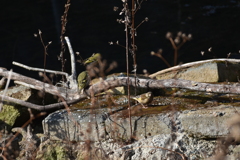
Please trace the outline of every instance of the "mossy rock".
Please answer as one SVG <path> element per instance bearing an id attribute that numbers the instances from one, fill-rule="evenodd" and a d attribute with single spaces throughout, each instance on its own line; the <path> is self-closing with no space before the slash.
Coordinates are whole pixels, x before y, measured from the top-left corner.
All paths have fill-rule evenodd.
<path id="1" fill-rule="evenodd" d="M 40 160 L 66 160 L 70 159 L 68 153 L 68 151 L 66 145 L 60 142 L 50 141 L 48 141 L 50 142 L 43 146 L 42 145 L 43 149 L 42 151 L 38 151 L 36 159 L 38 160 L 42 159 Z"/>
<path id="2" fill-rule="evenodd" d="M 26 107 L 22 107 L 16 104 L 3 102 L 2 110 L 0 113 L 0 130 L 6 129 L 8 132 L 15 123 L 18 117 L 22 114 L 26 115 L 28 112 Z M 23 86 L 15 86 L 10 88 L 9 88 L 6 93 L 6 97 L 7 96 L 25 101 L 29 100 L 28 99 L 31 95 L 31 89 Z M 0 94 L 3 94 L 3 91 L 1 91 Z M 27 117 L 29 116 L 24 116 Z"/>

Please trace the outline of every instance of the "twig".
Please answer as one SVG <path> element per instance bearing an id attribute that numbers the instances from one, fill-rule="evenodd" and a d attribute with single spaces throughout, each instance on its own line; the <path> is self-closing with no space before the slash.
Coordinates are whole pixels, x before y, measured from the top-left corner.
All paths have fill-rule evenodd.
<path id="1" fill-rule="evenodd" d="M 129 13 L 128 15 L 129 10 L 127 1 L 123 1 L 123 2 L 125 13 L 124 19 L 125 23 L 125 28 L 126 44 L 126 60 L 127 76 L 127 83 L 128 99 L 128 112 L 129 110 L 128 114 L 129 118 L 130 132 L 130 138 L 132 138 L 132 130 L 131 115 L 130 94 L 129 72 L 129 45 L 128 36 L 129 32 L 128 34 L 129 18 Z"/>
<path id="2" fill-rule="evenodd" d="M 11 69 L 8 76 L 7 81 L 3 94 L 5 97 L 8 87 L 9 86 L 12 73 L 12 69 Z M 3 100 L 3 96 L 0 104 L 0 113 L 2 110 L 3 103 L 2 103 L 4 99 Z"/>
<path id="3" fill-rule="evenodd" d="M 76 79 L 76 70 L 75 59 L 74 52 L 71 45 L 69 38 L 66 36 L 65 39 L 67 43 L 70 55 L 71 59 L 71 72 L 73 79 Z"/>
<path id="4" fill-rule="evenodd" d="M 69 85 L 71 89 L 76 90 L 78 90 L 78 87 L 76 79 L 76 69 L 75 58 L 74 54 L 70 41 L 68 37 L 65 37 L 65 39 L 67 43 L 70 55 L 71 61 L 71 76 L 68 77 L 68 79 L 70 83 L 70 85 Z"/>
<path id="5" fill-rule="evenodd" d="M 66 31 L 67 20 L 68 12 L 68 11 L 70 7 L 70 0 L 67 0 L 66 5 L 65 3 L 65 8 L 63 16 L 61 18 L 62 25 L 61 26 L 61 34 L 60 38 L 61 44 L 61 51 L 59 57 L 60 61 L 61 59 L 62 67 L 62 71 L 65 71 L 65 63 L 64 56 L 65 50 L 64 35 Z M 64 81 L 64 77 L 62 77 L 63 82 Z"/>
<path id="6" fill-rule="evenodd" d="M 51 73 L 60 75 L 64 75 L 67 79 L 69 75 L 67 74 L 69 73 L 59 71 L 49 70 L 47 69 L 43 70 L 45 69 L 31 67 L 14 61 L 13 60 L 12 64 L 26 69 L 29 70 L 42 72 L 46 71 L 44 72 Z"/>
<path id="7" fill-rule="evenodd" d="M 28 124 L 32 122 L 32 120 L 33 120 L 39 117 L 46 115 L 46 112 L 42 112 L 38 114 L 34 117 L 35 116 L 31 117 L 30 115 L 30 119 L 26 122 L 24 124 L 21 128 L 25 128 Z M 5 147 L 6 148 L 10 146 L 12 141 L 19 135 L 19 132 L 17 132 L 8 142 Z"/>
<path id="8" fill-rule="evenodd" d="M 162 80 L 142 79 L 138 79 L 138 81 L 137 86 L 135 86 L 135 79 L 129 76 L 129 84 L 132 86 L 141 88 L 149 88 L 153 89 L 162 88 L 180 88 L 193 90 L 205 92 L 230 94 L 228 93 L 235 94 L 240 94 L 240 86 L 232 85 L 213 84 L 203 83 L 186 80 L 174 79 Z M 81 95 L 77 98 L 76 99 L 72 98 L 72 100 L 68 100 L 65 102 L 58 103 L 49 105 L 46 105 L 44 109 L 48 110 L 49 109 L 60 108 L 65 104 L 73 104 L 78 102 L 86 98 L 91 92 L 94 95 L 115 87 L 122 86 L 128 86 L 127 80 L 128 78 L 126 77 L 114 77 L 106 80 L 93 85 L 89 89 L 85 90 L 87 95 Z M 4 96 L 4 101 L 7 101 L 12 102 L 35 109 L 40 110 L 44 107 L 42 107 L 39 105 L 35 105 L 31 103 L 15 99 L 10 97 Z M 46 87 L 46 92 L 49 91 L 47 85 Z M 54 95 L 61 94 L 63 94 L 61 92 Z M 3 95 L 0 95 L 1 99 Z"/>

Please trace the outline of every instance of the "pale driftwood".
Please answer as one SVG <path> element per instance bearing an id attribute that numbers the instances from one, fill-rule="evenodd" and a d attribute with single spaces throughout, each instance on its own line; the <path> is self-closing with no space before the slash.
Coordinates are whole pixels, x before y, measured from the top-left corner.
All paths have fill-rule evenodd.
<path id="1" fill-rule="evenodd" d="M 10 83 L 11 75 L 12 75 L 12 71 L 11 69 L 7 79 L 7 84 L 6 82 L 5 88 L 3 94 L 3 96 L 5 96 Z M 3 103 L 2 103 L 4 99 L 2 98 L 0 105 L 0 111 L 2 111 L 2 109 Z M 3 86 L 0 87 L 3 87 L 4 85 L 4 81 L 5 81 L 5 77 L 4 77 L 0 80 L 2 81 L 1 84 L 2 82 L 1 86 L 2 84 Z"/>
<path id="2" fill-rule="evenodd" d="M 128 86 L 127 81 L 128 81 L 127 77 L 112 77 L 100 82 L 95 84 L 90 87 L 84 92 L 88 95 L 81 95 L 78 93 L 72 91 L 72 90 L 54 86 L 50 84 L 45 83 L 16 73 L 12 72 L 11 79 L 13 80 L 17 80 L 22 82 L 22 84 L 30 85 L 29 87 L 39 90 L 43 90 L 43 86 L 45 86 L 45 91 L 51 94 L 60 96 L 66 100 L 60 103 L 53 104 L 42 106 L 33 104 L 19 100 L 9 97 L 4 96 L 4 101 L 12 102 L 15 103 L 20 104 L 27 107 L 39 110 L 47 110 L 55 108 L 62 108 L 66 104 L 73 104 L 78 102 L 83 99 L 87 98 L 87 96 L 93 96 L 99 93 L 115 87 L 122 86 Z M 231 85 L 213 84 L 196 82 L 187 80 L 177 79 L 160 80 L 148 79 L 138 79 L 135 85 L 135 78 L 130 77 L 129 82 L 130 86 L 142 88 L 156 89 L 163 88 L 181 88 L 199 91 L 205 92 L 230 94 L 240 94 L 240 85 Z M 0 76 L 7 77 L 9 73 L 6 69 L 0 68 Z M 0 95 L 1 98 L 4 95 Z"/>
<path id="3" fill-rule="evenodd" d="M 157 75 L 162 74 L 168 72 L 176 71 L 177 70 L 186 68 L 191 67 L 195 65 L 201 64 L 209 62 L 217 61 L 228 62 L 240 63 L 240 60 L 238 59 L 226 59 L 222 58 L 224 59 L 213 59 L 200 61 L 192 62 L 180 65 L 175 66 L 170 68 L 165 69 L 150 75 L 148 76 L 151 78 L 155 78 Z"/>
<path id="4" fill-rule="evenodd" d="M 8 102 L 21 105 L 22 106 L 23 106 L 33 109 L 40 111 L 45 111 L 53 109 L 60 109 L 67 105 L 68 106 L 72 104 L 76 103 L 86 98 L 86 95 L 81 96 L 78 100 L 73 100 L 65 101 L 57 103 L 46 105 L 39 105 L 28 102 L 14 98 L 6 96 L 0 95 L 0 98 L 4 99 L 4 102 Z"/>
<path id="5" fill-rule="evenodd" d="M 71 76 L 68 77 L 68 81 L 70 82 L 70 85 L 69 85 L 71 89 L 77 91 L 78 87 L 76 79 L 76 66 L 75 61 L 76 63 L 74 54 L 69 38 L 67 37 L 65 37 L 66 43 L 67 43 L 70 55 L 71 63 Z"/>
<path id="6" fill-rule="evenodd" d="M 35 71 L 43 72 L 50 73 L 58 75 L 63 75 L 67 78 L 69 76 L 68 73 L 64 72 L 51 70 L 39 68 L 31 67 L 17 62 L 13 61 L 12 64 L 26 69 L 28 70 Z"/>
<path id="7" fill-rule="evenodd" d="M 13 62 L 13 64 L 26 69 L 34 71 L 37 71 L 56 74 L 63 75 L 66 77 L 67 81 L 68 83 L 69 81 L 69 87 L 70 89 L 75 91 L 76 93 L 78 89 L 78 87 L 76 79 L 76 66 L 74 53 L 69 39 L 68 37 L 65 37 L 66 43 L 67 43 L 70 55 L 71 63 L 71 72 L 72 72 L 70 76 L 69 77 L 68 73 L 57 71 L 50 70 L 46 69 L 36 68 L 25 65 L 17 62 Z"/>
<path id="8" fill-rule="evenodd" d="M 30 88 L 42 91 L 44 90 L 46 92 L 55 95 L 59 95 L 65 99 L 69 99 L 69 97 L 73 97 L 73 93 L 70 92 L 72 90 L 68 91 L 70 96 L 67 96 L 65 91 L 70 89 L 59 87 L 57 87 L 50 84 L 45 83 L 35 79 L 25 76 L 22 75 L 14 72 L 12 72 L 11 76 L 11 80 L 15 80 L 17 81 L 24 82 L 22 83 L 26 85 L 24 86 L 30 87 Z M 0 76 L 7 77 L 8 77 L 9 74 L 11 72 L 3 68 L 0 68 Z"/>

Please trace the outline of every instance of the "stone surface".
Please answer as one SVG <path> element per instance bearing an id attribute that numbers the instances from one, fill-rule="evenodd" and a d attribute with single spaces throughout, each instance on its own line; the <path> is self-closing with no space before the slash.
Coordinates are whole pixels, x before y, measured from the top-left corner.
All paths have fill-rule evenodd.
<path id="1" fill-rule="evenodd" d="M 153 101 L 147 109 L 143 108 L 140 104 L 131 106 L 131 122 L 132 130 L 130 127 L 129 111 L 127 108 L 127 100 L 126 96 L 98 96 L 97 107 L 92 104 L 92 100 L 87 100 L 79 105 L 81 109 L 72 108 L 69 112 L 62 110 L 50 114 L 43 122 L 44 133 L 48 135 L 50 139 L 76 141 L 80 143 L 92 142 L 87 144 L 91 148 L 92 156 L 96 158 L 102 155 L 98 155 L 99 148 L 104 151 L 105 157 L 116 160 L 121 159 L 151 159 L 155 160 L 162 159 L 183 159 L 185 155 L 189 160 L 194 160 L 210 158 L 214 157 L 216 147 L 220 140 L 224 141 L 223 137 L 228 137 L 230 140 L 236 132 L 232 133 L 234 128 L 230 125 L 233 121 L 231 118 L 235 116 L 237 112 L 240 112 L 239 97 L 235 95 L 213 94 L 202 92 L 189 91 L 185 89 L 179 89 L 174 92 L 174 88 L 169 96 L 168 91 L 165 96 L 155 96 Z M 225 61 L 216 61 L 200 64 L 194 66 L 183 68 L 177 72 L 173 71 L 171 77 L 176 73 L 183 78 L 202 82 L 225 81 L 227 77 L 229 81 L 235 81 L 238 75 L 238 63 L 225 63 Z M 225 149 L 227 155 L 221 155 L 234 160 L 239 154 L 238 145 L 228 147 L 229 150 Z M 136 142 L 128 145 L 130 137 Z M 239 121 L 234 122 L 235 126 L 234 127 L 238 126 Z M 86 148 L 78 151 L 83 154 Z M 174 78 L 180 78 L 175 75 Z"/>
<path id="2" fill-rule="evenodd" d="M 239 60 L 223 59 L 214 59 L 216 60 L 201 61 L 190 63 L 183 64 L 182 66 L 172 67 L 176 69 L 174 69 L 170 72 L 170 68 L 151 75 L 157 78 L 155 79 L 170 79 L 174 78 L 181 79 L 190 80 L 198 82 L 226 82 L 224 81 L 233 82 L 238 82 L 238 78 L 240 75 L 240 62 Z M 194 65 L 189 65 L 192 64 Z"/>
<path id="3" fill-rule="evenodd" d="M 228 120 L 236 114 L 236 111 L 240 111 L 239 107 L 235 109 L 231 106 L 227 106 L 223 105 L 220 106 L 207 109 L 185 111 L 179 115 L 179 120 L 181 124 L 181 129 L 189 135 L 194 137 L 207 139 L 216 138 L 224 136 L 226 136 L 229 134 L 229 130 L 227 124 Z"/>
<path id="4" fill-rule="evenodd" d="M 164 115 L 166 114 L 161 114 L 159 115 L 153 115 L 139 116 L 141 117 L 134 116 L 131 118 L 132 126 L 132 131 L 136 139 L 140 139 L 155 135 L 162 134 L 166 134 L 171 133 L 171 131 L 168 125 L 163 121 L 161 120 L 169 118 Z M 129 118 L 123 117 L 119 117 L 119 114 L 116 114 L 112 115 L 105 121 L 106 131 L 111 138 L 115 138 L 126 139 L 131 136 L 130 135 L 130 123 Z"/>
<path id="5" fill-rule="evenodd" d="M 49 115 L 44 119 L 42 123 L 43 125 L 44 133 L 54 139 L 60 139 L 74 141 L 87 141 L 85 140 L 97 141 L 105 136 L 105 131 L 104 127 L 102 123 L 104 119 L 102 116 L 106 110 L 107 109 L 101 109 L 92 111 L 88 109 L 86 110 L 81 110 L 77 109 L 75 110 L 70 111 L 72 112 L 68 112 L 65 110 L 60 110 L 53 113 Z"/>
<path id="6" fill-rule="evenodd" d="M 0 113 L 0 130 L 7 128 L 9 131 L 14 124 L 17 118 L 23 114 L 28 114 L 27 108 L 23 107 L 18 106 L 20 105 L 10 103 L 12 104 L 3 103 L 2 110 Z M 15 87 L 7 89 L 6 96 L 7 96 L 25 101 L 27 101 L 31 95 L 31 89 L 23 86 L 15 86 Z M 4 90 L 3 89 L 0 93 L 2 96 L 4 92 Z M 26 115 L 23 117 L 27 117 Z"/>
<path id="7" fill-rule="evenodd" d="M 172 132 L 177 132 L 181 133 L 184 132 L 190 136 L 203 139 L 214 139 L 228 135 L 229 131 L 226 122 L 237 113 L 235 112 L 240 110 L 239 108 L 232 108 L 231 106 L 221 105 L 220 106 L 206 109 L 180 111 L 172 113 L 165 113 L 136 116 L 131 117 L 133 135 L 136 139 L 140 139 L 161 134 L 169 134 Z M 44 133 L 62 139 L 67 139 L 77 141 L 82 141 L 89 139 L 94 141 L 108 137 L 115 139 L 128 139 L 131 134 L 129 120 L 126 110 L 123 110 L 111 115 L 107 114 L 109 110 L 105 109 L 95 109 L 93 115 L 91 110 L 87 109 L 74 109 L 69 113 L 65 110 L 60 110 L 49 115 L 43 122 Z"/>
<path id="8" fill-rule="evenodd" d="M 171 134 L 163 134 L 150 137 L 146 139 L 142 139 L 134 143 L 120 148 L 114 151 L 114 153 L 111 158 L 115 160 L 122 159 L 129 159 L 133 160 L 146 159 L 146 160 L 150 159 L 159 160 L 163 159 L 168 160 L 181 160 L 185 157 L 188 157 L 189 160 L 196 160 L 203 159 L 207 158 L 211 156 L 214 150 L 215 146 L 215 142 L 209 142 L 205 140 L 200 140 L 192 138 L 185 134 L 181 133 L 173 133 Z"/>

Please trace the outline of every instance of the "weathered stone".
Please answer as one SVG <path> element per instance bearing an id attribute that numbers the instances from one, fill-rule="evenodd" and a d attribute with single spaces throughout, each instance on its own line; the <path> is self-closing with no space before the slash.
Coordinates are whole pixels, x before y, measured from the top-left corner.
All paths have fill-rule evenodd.
<path id="1" fill-rule="evenodd" d="M 226 123 L 232 116 L 236 114 L 236 110 L 240 111 L 239 107 L 234 109 L 234 108 L 230 106 L 221 105 L 221 106 L 210 108 L 209 109 L 193 110 L 185 111 L 179 115 L 179 120 L 181 124 L 181 129 L 189 135 L 194 137 L 207 139 L 216 138 L 226 136 L 228 135 L 229 131 L 228 127 Z"/>
<path id="2" fill-rule="evenodd" d="M 71 112 L 67 112 L 67 110 L 63 109 L 50 114 L 43 120 L 42 125 L 43 123 L 44 134 L 45 134 L 51 137 L 49 138 L 76 141 L 84 141 L 88 140 L 95 141 L 105 138 L 105 131 L 103 123 L 104 119 L 103 115 L 106 110 L 107 109 L 101 109 L 89 110 L 72 109 Z"/>
<path id="3" fill-rule="evenodd" d="M 116 150 L 115 150 L 113 155 L 111 155 L 111 159 L 117 160 L 120 159 L 129 159 L 133 160 L 146 159 L 153 159 L 160 160 L 158 159 L 175 160 L 180 160 L 184 159 L 184 156 L 189 158 L 187 159 L 191 160 L 195 160 L 204 159 L 210 157 L 213 153 L 215 146 L 215 142 L 213 141 L 210 142 L 205 140 L 201 140 L 195 139 L 183 133 L 174 133 L 170 134 L 162 134 L 150 137 L 146 139 L 142 139 L 132 144 L 128 145 L 127 145 Z"/>
<path id="4" fill-rule="evenodd" d="M 132 126 L 132 130 L 133 134 L 136 139 L 140 139 L 160 134 L 164 134 L 171 133 L 171 131 L 169 128 L 168 124 L 161 120 L 164 119 L 169 119 L 168 117 L 163 114 L 158 114 L 160 115 L 148 115 L 136 117 L 137 116 L 132 116 L 131 118 Z M 106 131 L 111 138 L 129 139 L 131 133 L 130 128 L 130 122 L 129 118 L 124 117 L 120 116 L 121 114 L 122 113 L 117 113 L 113 115 L 112 115 L 105 121 Z"/>
<path id="5" fill-rule="evenodd" d="M 178 66 L 171 68 L 166 69 L 150 75 L 151 78 L 156 77 L 156 79 L 170 79 L 174 78 L 181 79 L 190 80 L 198 82 L 226 82 L 224 81 L 233 82 L 238 82 L 238 80 L 240 76 L 240 61 L 235 59 L 217 59 L 213 60 L 201 61 L 198 62 L 188 63 Z"/>
<path id="6" fill-rule="evenodd" d="M 20 105 L 10 103 L 12 104 L 3 103 L 2 110 L 0 113 L 0 130 L 5 129 L 5 126 L 8 131 L 9 131 L 14 124 L 17 118 L 22 114 L 28 114 L 27 108 L 23 107 L 18 106 Z M 16 87 L 8 88 L 6 95 L 7 96 L 25 101 L 29 100 L 28 99 L 31 95 L 31 89 L 23 86 L 14 86 Z M 2 90 L 0 93 L 2 95 L 4 91 Z"/>
<path id="7" fill-rule="evenodd" d="M 20 126 L 24 124 L 30 117 L 29 113 L 26 107 L 13 103 L 11 103 L 3 102 L 2 110 L 0 113 L 0 130 L 7 128 L 8 132 L 10 130 L 13 125 Z M 38 93 L 38 91 L 21 85 L 19 85 L 8 88 L 5 95 L 10 97 L 24 101 L 25 101 L 36 104 L 42 104 L 43 100 L 43 96 L 42 98 Z M 54 103 L 58 100 L 57 99 L 53 97 L 55 96 L 49 94 L 45 94 L 44 101 L 45 104 Z M 4 91 L 3 89 L 0 93 L 2 95 Z M 34 109 L 32 113 L 35 113 Z"/>

